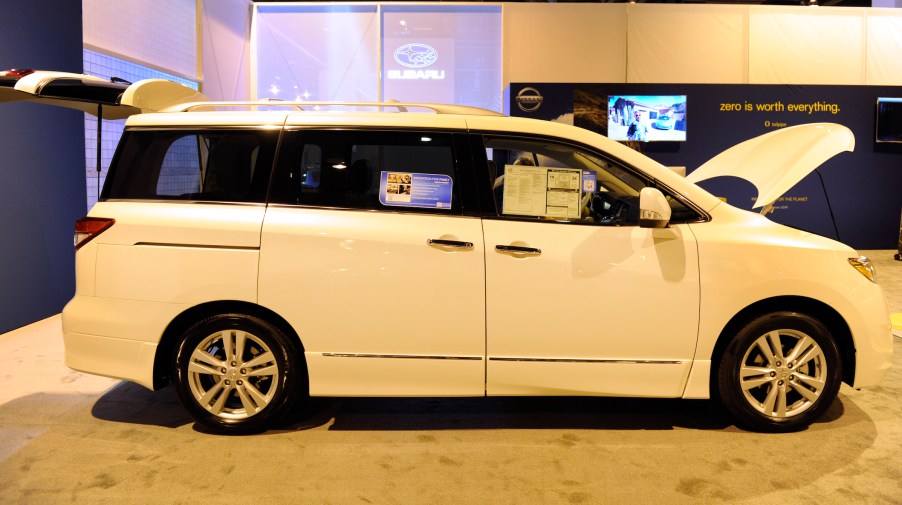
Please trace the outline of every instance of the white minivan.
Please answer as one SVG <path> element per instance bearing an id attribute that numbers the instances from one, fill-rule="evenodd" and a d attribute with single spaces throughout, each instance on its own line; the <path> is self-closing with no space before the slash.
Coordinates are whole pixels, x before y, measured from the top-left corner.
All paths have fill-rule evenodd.
<path id="1" fill-rule="evenodd" d="M 307 396 L 413 396 L 582 395 L 718 399 L 741 427 L 764 431 L 797 431 L 816 420 L 832 405 L 842 381 L 856 388 L 876 385 L 890 368 L 893 345 L 887 307 L 870 262 L 845 245 L 730 206 L 693 183 L 719 174 L 746 177 L 759 189 L 756 207 L 764 208 L 826 159 L 855 147 L 851 131 L 838 124 L 810 124 L 782 129 L 740 144 L 682 178 L 634 150 L 584 129 L 457 106 L 414 104 L 213 103 L 191 90 L 163 81 L 112 83 L 85 76 L 38 72 L 0 73 L 0 101 L 27 99 L 129 118 L 98 203 L 76 225 L 76 294 L 62 312 L 67 364 L 76 370 L 128 380 L 156 390 L 171 381 L 186 409 L 204 426 L 226 434 L 265 430 Z"/>

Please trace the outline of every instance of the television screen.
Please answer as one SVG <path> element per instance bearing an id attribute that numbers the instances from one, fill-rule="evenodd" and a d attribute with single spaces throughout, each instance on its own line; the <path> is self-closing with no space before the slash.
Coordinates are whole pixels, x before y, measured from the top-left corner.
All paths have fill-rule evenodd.
<path id="1" fill-rule="evenodd" d="M 650 142 L 655 141 L 686 141 L 686 95 L 610 95 L 608 99 L 608 137 L 614 140 Z"/>
<path id="2" fill-rule="evenodd" d="M 877 101 L 876 128 L 876 142 L 881 143 L 887 142 L 902 143 L 902 98 L 879 97 Z"/>

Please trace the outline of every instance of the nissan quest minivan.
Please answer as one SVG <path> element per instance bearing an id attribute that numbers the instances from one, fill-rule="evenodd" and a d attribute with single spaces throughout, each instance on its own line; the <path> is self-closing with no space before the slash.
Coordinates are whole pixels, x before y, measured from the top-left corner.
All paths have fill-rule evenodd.
<path id="1" fill-rule="evenodd" d="M 0 101 L 27 100 L 73 107 L 107 118 L 130 116 L 98 202 L 75 226 L 76 294 L 62 312 L 67 365 L 76 370 L 132 381 L 153 390 L 172 383 L 186 409 L 201 425 L 226 434 L 266 430 L 305 397 L 581 395 L 716 399 L 745 429 L 780 432 L 802 429 L 820 417 L 835 399 L 842 381 L 857 389 L 877 384 L 890 368 L 893 346 L 887 307 L 870 262 L 847 246 L 730 206 L 694 184 L 707 178 L 730 174 L 748 179 L 758 188 L 756 207 L 767 209 L 781 194 L 830 157 L 854 148 L 852 132 L 841 125 L 822 123 L 784 128 L 740 144 L 682 178 L 634 150 L 584 129 L 465 107 L 421 104 L 214 103 L 192 90 L 167 81 L 109 82 L 91 76 L 11 70 L 0 75 Z"/>

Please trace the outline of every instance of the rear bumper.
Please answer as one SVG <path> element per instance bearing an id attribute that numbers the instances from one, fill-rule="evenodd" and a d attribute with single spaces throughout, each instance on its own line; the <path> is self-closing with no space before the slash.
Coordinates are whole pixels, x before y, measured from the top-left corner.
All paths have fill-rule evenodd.
<path id="1" fill-rule="evenodd" d="M 82 372 L 135 382 L 149 389 L 153 389 L 153 370 L 157 344 L 64 331 L 65 362 L 68 367 Z"/>
<path id="2" fill-rule="evenodd" d="M 168 323 L 185 308 L 181 305 L 163 303 L 116 299 L 77 295 L 63 308 L 62 319 L 66 365 L 75 370 L 87 373 L 131 381 L 151 389 L 154 382 L 154 365 L 158 344 Z"/>

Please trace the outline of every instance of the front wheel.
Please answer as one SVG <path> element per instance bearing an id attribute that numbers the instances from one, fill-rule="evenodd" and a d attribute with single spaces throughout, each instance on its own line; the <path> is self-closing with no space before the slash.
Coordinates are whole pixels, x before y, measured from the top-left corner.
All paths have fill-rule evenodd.
<path id="1" fill-rule="evenodd" d="M 175 349 L 172 363 L 176 390 L 183 405 L 200 424 L 218 433 L 240 434 L 266 430 L 290 409 L 297 396 L 305 392 L 306 376 L 303 363 L 288 336 L 276 326 L 256 317 L 240 314 L 224 314 L 200 321 L 189 329 Z"/>
<path id="2" fill-rule="evenodd" d="M 755 431 L 786 432 L 805 428 L 823 414 L 831 405 L 837 396 L 841 381 L 841 361 L 836 343 L 830 332 L 821 322 L 807 315 L 793 312 L 779 312 L 760 316 L 746 324 L 727 346 L 717 369 L 717 388 L 723 405 L 736 419 L 739 425 Z"/>

